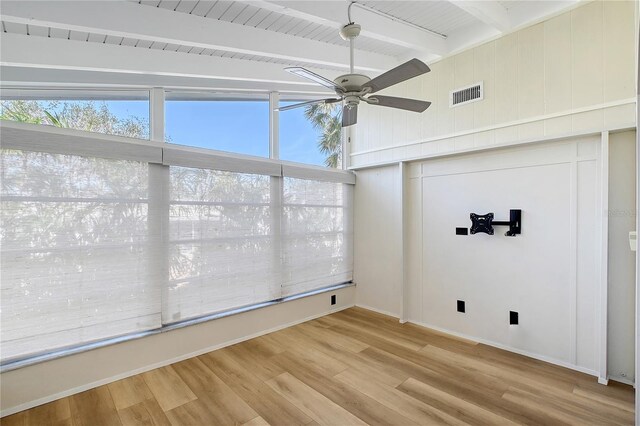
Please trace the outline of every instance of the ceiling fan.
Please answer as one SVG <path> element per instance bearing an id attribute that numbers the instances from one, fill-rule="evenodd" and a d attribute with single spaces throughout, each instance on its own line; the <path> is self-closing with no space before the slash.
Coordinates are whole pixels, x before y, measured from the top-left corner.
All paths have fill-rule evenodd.
<path id="1" fill-rule="evenodd" d="M 430 68 L 421 61 L 415 58 L 372 79 L 365 75 L 354 73 L 354 39 L 360 34 L 361 26 L 351 22 L 340 30 L 341 37 L 350 42 L 350 73 L 338 77 L 333 81 L 301 67 L 293 67 L 285 68 L 286 71 L 312 81 L 335 91 L 338 97 L 304 102 L 278 108 L 277 110 L 282 111 L 319 103 L 328 104 L 343 102 L 342 119 L 342 127 L 356 125 L 358 104 L 362 101 L 372 105 L 384 106 L 417 112 L 423 112 L 430 106 L 431 102 L 412 99 L 378 95 L 372 95 L 381 90 L 423 74 L 429 72 Z"/>

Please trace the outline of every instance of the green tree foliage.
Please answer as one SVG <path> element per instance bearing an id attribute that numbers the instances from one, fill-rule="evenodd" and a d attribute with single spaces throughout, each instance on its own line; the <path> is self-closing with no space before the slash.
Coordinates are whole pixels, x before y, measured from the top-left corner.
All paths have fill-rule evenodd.
<path id="1" fill-rule="evenodd" d="M 326 155 L 325 162 L 325 166 L 333 168 L 340 168 L 342 164 L 342 156 L 341 121 L 342 109 L 339 104 L 325 104 L 321 103 L 309 105 L 305 109 L 305 115 L 315 128 L 321 132 L 318 142 L 318 147 L 321 152 Z"/>
<path id="2" fill-rule="evenodd" d="M 0 101 L 0 119 L 21 122 L 38 124 L 42 124 L 44 111 L 39 103 L 34 101 L 17 100 L 13 101 Z"/>
<path id="3" fill-rule="evenodd" d="M 107 134 L 136 138 L 147 139 L 149 134 L 149 122 L 139 117 L 119 118 L 110 112 L 105 102 L 85 101 L 65 101 L 5 100 L 0 102 L 0 119 L 30 123 L 50 125 L 63 128 L 69 128 Z"/>

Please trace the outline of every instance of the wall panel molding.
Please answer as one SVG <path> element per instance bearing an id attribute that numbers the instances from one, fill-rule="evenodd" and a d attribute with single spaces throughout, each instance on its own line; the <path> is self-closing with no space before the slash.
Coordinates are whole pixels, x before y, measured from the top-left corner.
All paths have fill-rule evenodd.
<path id="1" fill-rule="evenodd" d="M 600 195 L 602 186 L 608 184 L 601 169 L 601 138 L 597 135 L 565 141 L 429 160 L 410 164 L 408 174 L 408 195 L 405 208 L 410 216 L 405 222 L 410 228 L 403 233 L 414 236 L 414 241 L 408 241 L 409 252 L 405 254 L 407 294 L 420 300 L 419 304 L 408 302 L 409 321 L 418 324 L 597 376 L 606 377 L 606 285 L 602 286 L 601 262 L 607 262 L 606 250 L 602 250 L 600 237 L 604 206 Z M 526 207 L 523 213 L 524 234 L 508 240 L 499 233 L 480 241 L 484 236 L 453 236 L 453 224 L 440 225 L 451 229 L 450 246 L 443 246 L 440 234 L 428 233 L 425 227 L 444 214 L 448 217 L 457 212 L 442 213 L 446 206 L 429 204 L 451 192 L 443 191 L 448 181 L 463 179 L 469 184 L 476 177 L 505 172 L 510 176 L 515 172 L 550 166 L 565 180 L 556 184 L 565 185 L 570 195 L 563 218 L 547 218 L 530 205 L 528 222 Z M 514 251 L 526 250 L 527 240 L 535 237 L 531 233 L 534 216 L 539 230 L 542 221 L 566 220 L 569 230 L 565 229 L 567 250 L 555 266 L 565 271 L 566 283 L 563 277 L 549 307 L 541 306 L 539 297 L 543 295 L 534 286 L 519 290 L 503 288 L 504 294 L 478 276 L 474 282 L 462 282 L 460 277 L 439 277 L 449 283 L 448 290 L 433 284 L 436 277 L 432 262 L 439 263 L 441 259 L 428 258 L 429 248 L 435 245 L 448 253 L 455 253 L 459 244 L 498 249 L 515 245 Z M 521 318 L 531 318 L 535 311 L 553 309 L 547 313 L 555 318 L 566 318 L 566 322 L 556 323 L 555 328 L 563 330 L 546 342 L 537 323 L 522 324 L 509 332 L 489 330 L 504 327 L 494 310 L 511 303 L 522 308 Z M 511 270 L 508 258 L 489 267 L 496 272 L 496 280 L 504 282 L 508 273 L 514 286 L 525 276 Z M 521 258 L 516 262 L 531 275 L 544 261 L 546 255 L 555 260 L 555 255 L 541 252 L 538 259 Z M 454 312 L 454 293 L 467 301 L 471 311 L 463 316 Z M 487 299 L 472 288 L 488 285 L 491 298 Z M 531 297 L 539 302 L 523 302 L 519 291 L 539 295 Z M 433 305 L 446 306 L 445 312 L 437 312 L 439 318 L 435 323 L 430 312 L 440 309 Z M 490 185 L 487 194 L 499 190 L 499 185 Z M 498 218 L 506 213 L 499 209 L 495 211 Z M 532 338 L 539 346 L 529 348 Z M 560 352 L 549 348 L 565 347 Z M 486 317 L 477 310 L 487 310 Z M 462 258 L 453 263 L 465 263 Z M 593 197 L 585 197 L 591 190 Z M 468 319 L 467 315 L 480 315 Z M 554 243 L 549 241 L 551 251 Z M 520 340 L 526 334 L 527 340 Z"/>
<path id="2" fill-rule="evenodd" d="M 522 144 L 600 133 L 604 131 L 617 131 L 635 128 L 635 98 L 632 98 L 583 108 L 576 110 L 566 111 L 474 129 L 413 141 L 355 152 L 351 154 L 351 170 L 357 170 L 363 168 L 395 163 L 401 161 L 413 161 L 455 153 L 470 152 L 493 148 L 499 148 Z M 593 113 L 604 115 L 606 123 L 592 127 L 572 128 L 570 119 Z M 537 135 L 531 135 L 526 126 L 542 124 L 542 131 Z M 500 132 L 509 131 L 516 137 L 501 140 Z M 565 126 L 557 126 L 557 120 L 565 120 Z"/>

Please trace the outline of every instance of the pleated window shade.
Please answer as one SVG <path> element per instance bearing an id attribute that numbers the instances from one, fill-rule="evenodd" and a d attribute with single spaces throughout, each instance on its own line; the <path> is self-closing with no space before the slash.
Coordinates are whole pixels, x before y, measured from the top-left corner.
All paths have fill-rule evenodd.
<path id="1" fill-rule="evenodd" d="M 280 297 L 279 265 L 275 261 L 278 234 L 273 236 L 273 220 L 279 220 L 272 212 L 270 176 L 180 167 L 170 167 L 169 280 L 163 313 L 163 322 L 168 323 L 247 305 L 276 299 Z"/>
<path id="2" fill-rule="evenodd" d="M 156 243 L 150 240 L 148 230 L 148 164 L 134 161 L 112 160 L 67 155 L 2 149 L 0 153 L 1 193 L 1 218 L 0 251 L 2 263 L 1 296 L 1 343 L 3 360 L 160 327 L 161 291 L 150 265 Z"/>
<path id="3" fill-rule="evenodd" d="M 82 344 L 154 329 L 181 321 L 290 296 L 352 280 L 353 267 L 352 176 L 345 172 L 333 172 L 281 164 L 268 159 L 258 165 L 254 159 L 229 159 L 225 156 L 206 158 L 199 152 L 181 151 L 188 159 L 205 163 L 197 166 L 172 165 L 170 152 L 150 152 L 149 160 L 96 158 L 92 152 L 73 156 L 84 144 L 71 141 L 62 147 L 73 154 L 37 152 L 30 146 L 14 149 L 30 132 L 17 128 L 14 133 L 2 133 L 12 148 L 0 150 L 1 193 L 0 234 L 1 275 L 0 280 L 0 357 L 3 363 Z M 234 171 L 213 170 L 220 164 Z M 109 156 L 109 148 L 94 154 Z"/>
<path id="4" fill-rule="evenodd" d="M 283 234 L 282 251 L 282 272 L 283 282 L 282 286 L 283 296 L 288 296 L 339 283 L 351 281 L 353 272 L 352 242 L 353 236 L 351 201 L 353 186 L 348 184 L 284 177 L 282 229 Z"/>

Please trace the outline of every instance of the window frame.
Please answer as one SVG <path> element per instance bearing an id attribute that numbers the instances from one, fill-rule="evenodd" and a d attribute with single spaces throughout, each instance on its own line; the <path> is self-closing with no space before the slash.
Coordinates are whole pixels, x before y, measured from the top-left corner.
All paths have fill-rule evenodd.
<path id="1" fill-rule="evenodd" d="M 220 99 L 255 100 L 267 101 L 269 105 L 269 157 L 256 157 L 245 154 L 228 151 L 221 151 L 208 148 L 200 148 L 187 145 L 179 145 L 188 148 L 194 148 L 221 153 L 226 153 L 243 158 L 254 158 L 280 160 L 280 145 L 279 136 L 280 132 L 278 107 L 281 102 L 305 101 L 326 98 L 325 94 L 267 91 L 209 90 L 205 89 L 132 86 L 122 87 L 102 86 L 45 86 L 35 85 L 31 86 L 23 84 L 17 85 L 4 85 L 0 84 L 0 100 L 4 98 L 3 91 L 18 91 L 22 90 L 33 93 L 43 93 L 54 90 L 60 92 L 68 91 L 69 93 L 80 92 L 84 94 L 97 93 L 112 93 L 114 97 L 107 100 L 118 100 L 117 93 L 149 92 L 149 139 L 127 138 L 135 140 L 148 141 L 165 144 L 172 144 L 165 141 L 165 106 L 167 99 L 167 93 L 194 94 L 194 99 L 198 99 L 197 94 L 205 96 L 208 100 L 216 97 Z M 330 171 L 348 170 L 350 165 L 350 156 L 348 150 L 353 133 L 353 127 L 346 127 L 342 133 L 342 168 L 335 169 L 292 161 L 286 161 L 297 166 Z M 117 135 L 110 135 L 92 132 L 91 135 L 100 135 L 122 137 Z M 0 120 L 0 124 L 4 124 L 5 120 Z M 21 99 L 13 95 L 12 98 Z M 33 96 L 34 100 L 39 96 Z M 70 96 L 64 99 L 74 98 Z"/>
<path id="2" fill-rule="evenodd" d="M 89 88 L 79 87 L 62 87 L 40 86 L 33 87 L 25 86 L 0 86 L 0 101 L 9 100 L 59 101 L 116 101 L 146 101 L 148 104 L 147 119 L 148 117 L 148 138 L 137 138 L 114 134 L 95 132 L 88 132 L 92 134 L 122 137 L 130 139 L 147 141 L 151 140 L 152 117 L 151 104 L 151 89 L 143 87 L 120 88 L 106 87 L 93 87 Z M 21 90 L 27 96 L 21 96 Z M 11 120 L 0 120 L 1 123 Z M 80 129 L 72 129 L 77 130 L 83 131 Z"/>
<path id="3" fill-rule="evenodd" d="M 149 217 L 149 232 L 167 241 L 168 228 L 162 224 L 169 219 L 161 211 L 166 199 L 169 182 L 169 164 L 202 167 L 205 163 L 214 169 L 270 175 L 272 180 L 272 194 L 281 198 L 281 182 L 284 177 L 300 178 L 342 183 L 351 185 L 355 184 L 355 176 L 353 172 L 279 160 L 278 155 L 278 113 L 271 106 L 279 104 L 279 94 L 275 92 L 269 93 L 270 115 L 270 158 L 257 157 L 241 154 L 171 144 L 164 141 L 165 88 L 146 88 L 149 92 L 149 140 L 89 132 L 80 130 L 8 121 L 3 121 L 0 126 L 3 142 L 3 148 L 140 161 L 147 162 L 149 167 L 149 210 L 158 212 L 153 218 Z M 85 343 L 29 355 L 22 358 L 6 360 L 0 364 L 0 373 L 94 349 L 208 321 L 354 285 L 353 281 L 348 281 L 275 300 L 215 313 L 164 325 L 157 329 Z M 166 262 L 157 261 L 157 268 L 166 268 Z M 159 255 L 159 260 L 167 257 Z M 215 167 L 211 166 L 213 160 Z"/>

